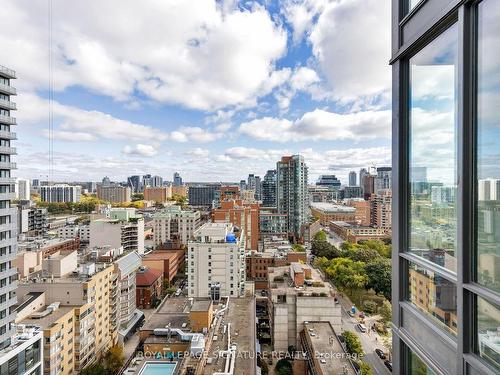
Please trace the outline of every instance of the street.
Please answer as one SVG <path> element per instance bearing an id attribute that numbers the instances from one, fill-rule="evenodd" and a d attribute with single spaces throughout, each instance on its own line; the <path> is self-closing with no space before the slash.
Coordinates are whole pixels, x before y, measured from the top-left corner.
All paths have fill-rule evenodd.
<path id="1" fill-rule="evenodd" d="M 343 305 L 342 310 L 342 327 L 343 331 L 351 331 L 356 333 L 360 339 L 363 349 L 366 354 L 363 359 L 366 362 L 370 365 L 374 373 L 378 375 L 388 375 L 392 373 L 386 368 L 383 362 L 373 351 L 377 348 L 382 349 L 385 353 L 386 351 L 382 344 L 381 339 L 377 333 L 368 331 L 365 333 L 360 332 L 356 326 L 358 322 L 356 318 L 351 318 L 347 313 Z M 377 341 L 375 341 L 375 337 L 377 337 Z"/>

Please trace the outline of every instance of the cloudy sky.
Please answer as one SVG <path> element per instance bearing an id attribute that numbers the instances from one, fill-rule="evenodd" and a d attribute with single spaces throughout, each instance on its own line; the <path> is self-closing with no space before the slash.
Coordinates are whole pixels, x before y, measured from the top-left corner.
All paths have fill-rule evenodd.
<path id="1" fill-rule="evenodd" d="M 50 49 L 48 0 L 3 0 L 3 31 L 0 35 L 1 64 L 17 70 L 18 106 L 17 176 L 44 179 L 49 172 L 49 57 L 52 53 L 54 180 L 101 180 L 104 175 L 121 181 L 129 175 L 151 173 L 171 179 L 174 171 L 179 171 L 186 181 L 239 181 L 250 173 L 265 174 L 283 154 L 302 153 L 306 159 L 313 182 L 319 174 L 336 173 L 345 183 L 348 170 L 390 164 L 390 0 L 323 0 L 285 1 L 145 0 L 120 0 L 52 1 L 52 41 Z"/>

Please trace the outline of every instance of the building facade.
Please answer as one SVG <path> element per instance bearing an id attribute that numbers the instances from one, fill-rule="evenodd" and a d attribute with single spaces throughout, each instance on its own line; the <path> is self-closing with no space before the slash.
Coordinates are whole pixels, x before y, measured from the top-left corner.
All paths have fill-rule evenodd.
<path id="1" fill-rule="evenodd" d="M 348 185 L 349 187 L 353 187 L 357 185 L 357 175 L 355 171 L 350 171 L 348 177 Z"/>
<path id="2" fill-rule="evenodd" d="M 209 297 L 214 300 L 218 300 L 222 297 L 240 297 L 244 295 L 245 275 L 245 240 L 243 232 L 235 232 L 235 228 L 232 224 L 224 223 L 206 223 L 195 232 L 194 240 L 188 242 L 187 268 L 188 296 L 196 298 L 205 298 Z"/>
<path id="3" fill-rule="evenodd" d="M 262 207 L 276 207 L 277 202 L 276 201 L 276 170 L 268 170 L 264 176 L 262 183 Z"/>
<path id="4" fill-rule="evenodd" d="M 80 201 L 81 197 L 81 186 L 74 186 L 66 184 L 58 184 L 54 185 L 40 186 L 40 194 L 42 202 L 57 203 L 65 203 L 69 202 L 76 203 Z"/>
<path id="5" fill-rule="evenodd" d="M 460 0 L 439 0 L 411 1 L 393 0 L 392 33 L 393 179 L 393 281 L 392 292 L 393 314 L 393 374 L 438 374 L 457 375 L 498 374 L 500 370 L 500 243 L 498 222 L 494 220 L 500 208 L 498 197 L 485 194 L 483 180 L 499 179 L 498 158 L 500 140 L 498 111 L 500 79 L 500 35 L 498 28 L 500 17 L 500 2 L 493 0 L 472 1 Z M 445 194 L 446 202 L 438 202 L 435 191 L 433 203 L 431 184 L 455 190 L 457 194 Z"/>
<path id="6" fill-rule="evenodd" d="M 189 239 L 193 238 L 194 231 L 198 229 L 201 224 L 201 217 L 199 211 L 187 210 L 183 210 L 180 206 L 172 205 L 156 212 L 153 215 L 153 233 L 155 246 L 158 246 L 175 239 L 180 240 L 182 244 L 186 245 Z"/>
<path id="7" fill-rule="evenodd" d="M 188 186 L 188 200 L 190 206 L 212 206 L 217 194 L 220 190 L 220 184 L 208 184 L 210 185 L 194 186 Z"/>
<path id="8" fill-rule="evenodd" d="M 30 195 L 31 197 L 30 190 L 31 192 L 30 184 L 30 180 L 26 179 L 21 179 L 17 178 L 16 181 L 15 187 L 16 199 L 24 201 L 25 200 L 30 200 Z"/>
<path id="9" fill-rule="evenodd" d="M 98 185 L 97 188 L 97 198 L 106 202 L 114 203 L 131 202 L 131 188 L 127 186 L 127 187 L 115 185 L 107 186 Z"/>
<path id="10" fill-rule="evenodd" d="M 284 156 L 281 160 L 277 162 L 277 207 L 278 213 L 287 215 L 287 229 L 290 237 L 296 240 L 301 239 L 303 226 L 308 220 L 308 192 L 307 188 L 308 180 L 308 169 L 305 163 L 303 155 L 294 155 L 292 156 Z"/>
<path id="11" fill-rule="evenodd" d="M 153 201 L 159 203 L 164 203 L 168 201 L 168 200 L 172 198 L 172 187 L 170 184 L 169 186 L 159 187 L 145 187 L 144 192 L 144 200 L 149 201 Z"/>

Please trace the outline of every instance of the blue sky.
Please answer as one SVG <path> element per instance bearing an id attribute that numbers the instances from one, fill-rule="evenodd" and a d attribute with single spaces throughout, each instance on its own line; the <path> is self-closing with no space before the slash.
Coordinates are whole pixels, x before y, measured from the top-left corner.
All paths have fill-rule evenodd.
<path id="1" fill-rule="evenodd" d="M 48 174 L 49 56 L 53 67 L 53 180 L 100 180 L 106 175 L 119 182 L 132 174 L 158 174 L 170 180 L 176 170 L 188 181 L 239 181 L 251 173 L 263 175 L 282 155 L 300 153 L 305 156 L 313 182 L 319 174 L 336 173 L 345 182 L 349 170 L 390 164 L 390 68 L 388 64 L 390 49 L 390 1 L 368 0 L 243 1 L 142 1 L 140 10 L 135 1 L 98 1 L 72 2 L 52 0 L 52 49 L 48 44 L 47 1 L 7 0 L 4 8 L 9 15 L 5 29 L 14 31 L 0 35 L 1 63 L 17 71 L 18 135 L 18 177 L 45 178 Z"/>

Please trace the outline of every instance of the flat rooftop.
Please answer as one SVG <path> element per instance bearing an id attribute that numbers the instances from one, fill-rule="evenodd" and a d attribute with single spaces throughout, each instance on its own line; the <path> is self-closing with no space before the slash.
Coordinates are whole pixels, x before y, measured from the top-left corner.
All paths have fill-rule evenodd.
<path id="1" fill-rule="evenodd" d="M 189 324 L 189 301 L 185 298 L 168 298 L 157 312 L 153 313 L 141 329 L 143 331 L 153 330 L 157 328 L 165 328 L 169 325 L 172 328 L 182 328 L 183 323 Z"/>
<path id="2" fill-rule="evenodd" d="M 190 311 L 199 312 L 204 312 L 209 310 L 210 306 L 212 306 L 212 301 L 210 300 L 195 300 L 192 306 Z"/>
<path id="3" fill-rule="evenodd" d="M 335 293 L 333 288 L 329 282 L 323 280 L 321 275 L 317 269 L 310 267 L 311 271 L 311 280 L 306 280 L 313 283 L 315 285 L 306 285 L 299 287 L 294 286 L 293 281 L 290 276 L 290 266 L 271 267 L 268 268 L 269 285 L 271 294 L 294 294 L 303 293 L 304 297 L 312 293 L 326 293 L 328 296 L 333 297 Z"/>
<path id="4" fill-rule="evenodd" d="M 304 328 L 305 334 L 308 335 L 312 345 L 312 354 L 316 357 L 317 361 L 315 363 L 319 364 L 322 374 L 333 374 L 356 375 L 356 372 L 351 363 L 348 355 L 344 350 L 334 330 L 329 322 L 304 322 Z"/>
<path id="5" fill-rule="evenodd" d="M 39 326 L 43 329 L 51 328 L 57 320 L 58 320 L 76 307 L 73 306 L 61 306 L 57 309 L 46 316 L 40 319 L 36 319 L 29 317 L 23 320 L 20 324 L 30 324 Z M 49 306 L 45 306 L 41 311 L 47 308 Z"/>
<path id="6" fill-rule="evenodd" d="M 340 205 L 329 203 L 319 202 L 315 202 L 317 203 L 312 203 L 310 204 L 311 208 L 326 212 L 334 212 L 349 213 L 353 213 L 357 210 L 353 207 Z"/>

